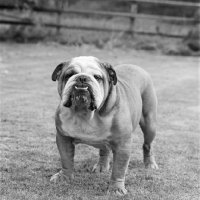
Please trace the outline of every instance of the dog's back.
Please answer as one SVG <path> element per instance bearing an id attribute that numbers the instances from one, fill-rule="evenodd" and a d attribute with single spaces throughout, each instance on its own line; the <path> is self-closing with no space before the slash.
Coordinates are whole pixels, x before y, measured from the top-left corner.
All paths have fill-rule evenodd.
<path id="1" fill-rule="evenodd" d="M 142 106 L 141 113 L 142 111 L 141 119 L 142 121 L 143 116 L 146 115 L 152 115 L 150 114 L 156 115 L 157 111 L 157 99 L 156 94 L 151 77 L 150 77 L 149 73 L 140 67 L 134 65 L 128 64 L 122 64 L 124 65 L 119 65 L 115 67 L 115 70 L 117 74 L 118 80 L 118 85 L 122 85 L 119 87 L 128 90 L 128 97 L 126 98 L 131 98 L 135 103 L 134 108 L 131 107 L 134 105 L 129 105 L 132 111 L 133 112 Z M 139 105 L 141 101 L 142 105 Z"/>
<path id="2" fill-rule="evenodd" d="M 127 84 L 133 87 L 135 86 L 140 92 L 142 94 L 145 89 L 148 85 L 152 83 L 150 76 L 145 70 L 140 67 L 139 67 L 135 65 L 127 64 L 122 64 L 124 65 L 119 65 L 115 67 L 115 70 L 117 74 L 117 76 L 119 80 L 121 79 L 126 82 L 127 82 Z"/>

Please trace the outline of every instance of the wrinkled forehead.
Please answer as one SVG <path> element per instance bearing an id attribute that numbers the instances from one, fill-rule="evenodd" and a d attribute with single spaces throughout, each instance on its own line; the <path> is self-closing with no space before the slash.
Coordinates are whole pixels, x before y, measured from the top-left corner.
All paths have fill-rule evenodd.
<path id="1" fill-rule="evenodd" d="M 68 69 L 72 68 L 78 72 L 81 73 L 88 73 L 92 71 L 101 71 L 101 68 L 99 60 L 97 58 L 90 56 L 79 56 L 81 57 L 76 57 L 71 60 L 69 64 Z"/>

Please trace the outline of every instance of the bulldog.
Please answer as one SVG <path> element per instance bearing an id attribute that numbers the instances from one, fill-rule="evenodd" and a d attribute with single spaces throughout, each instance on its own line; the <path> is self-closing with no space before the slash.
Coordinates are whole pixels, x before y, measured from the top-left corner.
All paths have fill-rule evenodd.
<path id="1" fill-rule="evenodd" d="M 91 56 L 83 56 L 73 58 L 69 61 L 59 64 L 55 69 L 52 75 L 52 81 L 58 81 L 58 92 L 60 97 L 60 101 L 55 116 L 55 121 L 57 133 L 56 138 L 57 145 L 61 158 L 62 167 L 60 171 L 51 177 L 51 181 L 56 182 L 63 178 L 74 179 L 74 157 L 75 145 L 81 143 L 87 144 L 99 149 L 99 159 L 92 169 L 93 172 L 98 171 L 103 172 L 110 170 L 110 152 L 113 152 L 113 166 L 109 186 L 109 190 L 119 195 L 123 195 L 127 193 L 125 186 L 125 177 L 130 159 L 132 140 L 132 134 L 139 123 L 144 135 L 143 152 L 144 165 L 149 168 L 158 169 L 152 150 L 151 145 L 156 133 L 157 98 L 151 77 L 145 70 L 137 66 L 129 64 L 125 64 L 119 65 L 113 68 L 111 65 Z"/>

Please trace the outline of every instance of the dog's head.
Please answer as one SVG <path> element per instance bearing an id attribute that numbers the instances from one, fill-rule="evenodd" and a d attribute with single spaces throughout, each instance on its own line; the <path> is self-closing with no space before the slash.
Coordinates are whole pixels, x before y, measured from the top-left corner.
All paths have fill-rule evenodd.
<path id="1" fill-rule="evenodd" d="M 94 57 L 88 56 L 82 56 L 80 57 L 76 57 L 67 62 L 62 63 L 57 66 L 52 75 L 52 80 L 54 81 L 58 80 L 58 92 L 61 98 L 61 103 L 62 101 L 63 106 L 68 107 L 78 113 L 84 112 L 89 111 L 87 112 L 92 112 L 97 109 L 101 107 L 106 99 L 109 92 L 110 85 L 116 85 L 117 81 L 117 77 L 115 72 L 113 68 L 110 64 L 101 62 L 101 61 Z"/>

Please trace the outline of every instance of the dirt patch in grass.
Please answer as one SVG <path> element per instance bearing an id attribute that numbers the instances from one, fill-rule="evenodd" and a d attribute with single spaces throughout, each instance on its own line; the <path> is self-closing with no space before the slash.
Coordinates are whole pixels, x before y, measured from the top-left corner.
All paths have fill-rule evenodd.
<path id="1" fill-rule="evenodd" d="M 1 197 L 6 200 L 23 199 L 62 200 L 66 199 L 87 200 L 95 199 L 100 200 L 108 199 L 106 192 L 110 175 L 110 172 L 106 174 L 94 174 L 89 171 L 98 158 L 98 150 L 86 145 L 78 145 L 76 149 L 75 164 L 75 180 L 71 182 L 62 182 L 55 185 L 49 182 L 51 175 L 58 171 L 61 165 L 55 141 L 54 114 L 59 101 L 55 82 L 51 82 L 51 73 L 58 64 L 75 56 L 86 55 L 93 55 L 114 65 L 125 63 L 131 63 L 141 66 L 151 74 L 157 93 L 159 102 L 158 113 L 158 131 L 154 147 L 159 170 L 155 171 L 144 169 L 142 162 L 142 148 L 143 136 L 139 127 L 134 134 L 132 150 L 132 155 L 126 180 L 127 195 L 122 198 L 128 200 L 136 199 L 141 200 L 147 199 L 194 200 L 198 199 L 199 167 L 199 102 L 198 95 L 199 89 L 198 58 L 164 56 L 157 52 L 150 53 L 128 49 L 106 49 L 102 50 L 90 45 L 75 46 L 70 47 L 56 43 L 41 44 L 43 43 L 31 44 L 1 43 L 0 48 L 1 100 L 1 167 Z"/>

